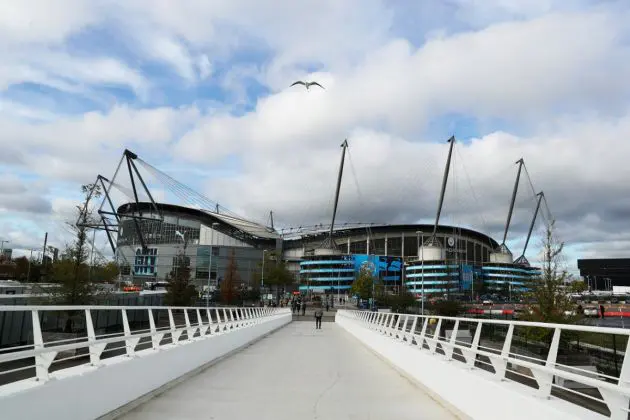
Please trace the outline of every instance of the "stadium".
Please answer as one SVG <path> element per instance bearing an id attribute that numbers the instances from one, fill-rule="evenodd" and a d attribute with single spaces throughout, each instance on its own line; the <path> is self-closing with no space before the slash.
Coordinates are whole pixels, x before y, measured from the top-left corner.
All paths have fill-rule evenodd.
<path id="1" fill-rule="evenodd" d="M 217 205 L 197 204 L 193 207 L 156 202 L 137 168 L 136 162 L 152 173 L 164 176 L 171 182 L 176 182 L 129 151 L 125 151 L 118 169 L 126 161 L 133 187 L 132 200 L 115 208 L 110 193 L 117 183 L 101 176 L 97 178 L 105 193 L 98 212 L 101 220 L 90 227 L 105 231 L 121 268 L 122 280 L 139 284 L 164 281 L 171 272 L 178 269 L 178 255 L 184 254 L 191 269 L 191 281 L 200 290 L 219 285 L 230 261 L 236 261 L 238 275 L 243 287 L 257 288 L 265 285 L 262 269 L 266 252 L 282 256 L 295 280 L 293 291 L 304 293 L 332 293 L 347 294 L 356 276 L 363 270 L 367 270 L 390 291 L 396 292 L 403 286 L 418 297 L 474 297 L 486 292 L 510 293 L 527 290 L 527 283 L 539 274 L 539 270 L 528 263 L 523 254 L 515 260 L 505 245 L 505 239 L 500 243 L 486 234 L 467 228 L 443 225 L 439 221 L 453 143 L 452 139 L 435 224 L 334 224 L 344 160 L 342 156 L 332 221 L 328 224 L 284 230 L 274 229 L 272 216 L 269 226 L 243 218 Z M 522 164 L 521 159 L 508 219 L 509 224 Z M 148 200 L 139 200 L 141 186 Z M 536 217 L 535 213 L 528 240 Z"/>

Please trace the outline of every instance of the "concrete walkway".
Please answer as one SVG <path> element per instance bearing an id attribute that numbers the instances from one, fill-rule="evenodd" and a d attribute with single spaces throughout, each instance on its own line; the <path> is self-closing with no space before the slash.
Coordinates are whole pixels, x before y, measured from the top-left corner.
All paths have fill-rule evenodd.
<path id="1" fill-rule="evenodd" d="M 302 420 L 313 419 L 332 420 L 355 419 L 426 419 L 435 420 L 456 418 L 453 414 L 389 366 L 334 323 L 324 323 L 321 330 L 314 330 L 314 323 L 294 322 L 273 334 L 144 404 L 122 417 L 129 420 L 152 419 L 276 420 L 281 419 Z"/>

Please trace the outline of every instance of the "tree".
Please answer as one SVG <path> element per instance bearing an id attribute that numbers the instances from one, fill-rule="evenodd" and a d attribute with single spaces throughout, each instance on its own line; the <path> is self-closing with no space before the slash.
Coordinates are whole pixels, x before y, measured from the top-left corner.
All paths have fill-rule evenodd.
<path id="1" fill-rule="evenodd" d="M 224 303 L 229 304 L 233 304 L 237 300 L 239 293 L 236 286 L 240 283 L 240 278 L 235 256 L 235 250 L 232 250 L 227 265 L 224 277 L 220 287 L 221 298 Z"/>
<path id="2" fill-rule="evenodd" d="M 383 295 L 383 283 L 376 277 L 372 273 L 368 268 L 364 268 L 362 267 L 352 284 L 350 290 L 353 295 L 357 295 L 361 299 L 366 300 L 371 298 L 375 298 Z"/>
<path id="3" fill-rule="evenodd" d="M 405 288 L 400 294 L 390 295 L 386 295 L 384 298 L 384 304 L 389 307 L 390 307 L 392 312 L 399 313 L 406 313 L 408 308 L 416 305 L 416 300 L 413 294 L 412 294 Z"/>
<path id="4" fill-rule="evenodd" d="M 571 300 L 569 295 L 565 290 L 565 283 L 572 278 L 565 269 L 561 268 L 564 244 L 557 239 L 555 228 L 555 221 L 551 221 L 545 228 L 545 234 L 542 241 L 542 249 L 541 274 L 539 278 L 533 280 L 528 293 L 529 301 L 533 302 L 530 306 L 526 319 L 539 322 L 562 323 L 567 323 L 575 321 L 577 317 L 573 312 L 575 305 Z"/>
<path id="5" fill-rule="evenodd" d="M 570 285 L 570 289 L 571 293 L 582 293 L 587 290 L 587 286 L 585 282 L 581 280 L 576 280 L 578 281 L 573 281 Z"/>
<path id="6" fill-rule="evenodd" d="M 90 276 L 92 283 L 109 283 L 114 281 L 117 279 L 120 272 L 118 265 L 113 261 L 107 261 L 103 258 L 98 258 L 94 263 L 91 268 L 91 272 Z"/>
<path id="7" fill-rule="evenodd" d="M 15 279 L 22 281 L 26 281 L 27 280 L 29 265 L 29 258 L 25 257 L 19 257 L 14 259 L 15 266 L 14 273 Z"/>
<path id="8" fill-rule="evenodd" d="M 259 275 L 257 281 L 259 285 L 264 281 L 265 286 L 275 290 L 276 299 L 279 300 L 279 292 L 281 288 L 284 288 L 294 282 L 294 278 L 292 274 L 288 269 L 280 254 L 273 252 L 265 252 L 264 257 L 264 265 L 260 264 L 261 272 L 264 273 L 264 280 Z"/>
<path id="9" fill-rule="evenodd" d="M 434 303 L 429 305 L 428 309 L 434 313 L 439 316 L 446 316 L 455 317 L 463 313 L 465 309 L 461 302 L 454 300 L 439 300 Z"/>
<path id="10" fill-rule="evenodd" d="M 239 295 L 239 297 L 240 301 L 245 302 L 259 302 L 261 297 L 260 294 L 260 290 L 256 289 L 241 289 Z"/>
<path id="11" fill-rule="evenodd" d="M 192 305 L 197 294 L 195 287 L 190 282 L 191 273 L 190 260 L 183 251 L 175 256 L 175 263 L 171 271 L 167 276 L 166 279 L 168 283 L 167 292 L 165 296 L 165 303 L 170 306 L 188 306 Z"/>
<path id="12" fill-rule="evenodd" d="M 67 259 L 53 264 L 53 279 L 61 285 L 54 294 L 54 298 L 59 304 L 74 305 L 85 305 L 91 303 L 93 299 L 94 290 L 89 279 L 89 269 L 88 265 L 89 249 L 87 235 L 88 225 L 94 224 L 93 209 L 91 205 L 92 199 L 100 197 L 102 193 L 100 184 L 87 184 L 81 186 L 81 191 L 84 196 L 83 202 L 75 207 L 78 216 L 75 224 L 68 223 L 73 230 L 75 235 L 74 243 L 66 245 L 65 251 Z"/>

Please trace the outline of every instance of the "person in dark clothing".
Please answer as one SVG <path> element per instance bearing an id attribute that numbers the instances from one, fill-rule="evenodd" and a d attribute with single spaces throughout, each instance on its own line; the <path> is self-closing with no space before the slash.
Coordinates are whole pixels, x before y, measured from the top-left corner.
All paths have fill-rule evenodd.
<path id="1" fill-rule="evenodd" d="M 326 305 L 326 310 L 328 313 L 329 309 L 329 304 L 327 300 Z"/>
<path id="2" fill-rule="evenodd" d="M 314 313 L 315 317 L 316 325 L 316 329 L 321 329 L 321 324 L 323 315 L 323 311 L 321 308 L 317 308 Z"/>
<path id="3" fill-rule="evenodd" d="M 305 316 L 306 306 L 306 302 L 302 302 L 301 306 L 302 316 Z"/>
<path id="4" fill-rule="evenodd" d="M 603 319 L 605 318 L 605 309 L 603 305 L 600 305 L 600 311 L 602 320 Z"/>

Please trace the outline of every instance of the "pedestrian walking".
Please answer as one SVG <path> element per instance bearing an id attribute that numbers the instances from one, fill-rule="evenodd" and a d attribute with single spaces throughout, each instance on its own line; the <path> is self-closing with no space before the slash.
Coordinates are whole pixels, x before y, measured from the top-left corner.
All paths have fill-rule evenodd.
<path id="1" fill-rule="evenodd" d="M 306 306 L 306 302 L 302 302 L 301 306 L 302 316 L 305 316 Z"/>
<path id="2" fill-rule="evenodd" d="M 321 324 L 323 315 L 323 311 L 321 307 L 320 307 L 316 309 L 314 314 L 315 316 L 316 325 L 316 329 L 321 329 Z"/>

